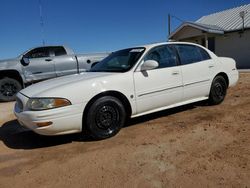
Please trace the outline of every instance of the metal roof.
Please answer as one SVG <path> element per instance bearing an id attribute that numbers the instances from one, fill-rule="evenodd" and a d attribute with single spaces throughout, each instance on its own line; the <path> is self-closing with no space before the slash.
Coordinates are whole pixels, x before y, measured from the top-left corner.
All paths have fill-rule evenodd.
<path id="1" fill-rule="evenodd" d="M 230 9 L 215 13 L 205 16 L 202 17 L 194 23 L 200 24 L 204 24 L 209 25 L 213 27 L 215 26 L 219 28 L 224 31 L 228 32 L 229 31 L 233 31 L 242 29 L 243 23 L 242 18 L 240 15 L 241 13 L 239 12 L 245 12 L 244 22 L 245 28 L 250 28 L 250 4 L 246 4 L 248 5 L 245 5 Z"/>

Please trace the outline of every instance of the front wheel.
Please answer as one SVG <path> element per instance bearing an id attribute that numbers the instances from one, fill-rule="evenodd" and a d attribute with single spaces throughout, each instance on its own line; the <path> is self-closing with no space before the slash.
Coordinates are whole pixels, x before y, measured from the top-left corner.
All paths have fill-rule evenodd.
<path id="1" fill-rule="evenodd" d="M 14 101 L 15 99 L 16 94 L 22 89 L 22 87 L 19 81 L 16 80 L 12 78 L 5 77 L 5 78 L 0 79 L 0 101 L 6 102 L 10 101 Z"/>
<path id="2" fill-rule="evenodd" d="M 210 92 L 209 97 L 209 103 L 212 105 L 216 105 L 222 103 L 226 95 L 227 91 L 227 84 L 224 78 L 225 77 L 220 76 L 216 76 L 213 81 L 212 83 Z"/>
<path id="3" fill-rule="evenodd" d="M 83 122 L 86 122 L 86 126 L 87 130 L 90 134 L 92 136 L 96 139 L 103 139 L 111 137 L 117 134 L 124 125 L 126 120 L 126 112 L 124 107 L 120 100 L 114 97 L 110 96 L 105 96 L 98 99 L 92 104 L 87 113 L 86 120 Z"/>

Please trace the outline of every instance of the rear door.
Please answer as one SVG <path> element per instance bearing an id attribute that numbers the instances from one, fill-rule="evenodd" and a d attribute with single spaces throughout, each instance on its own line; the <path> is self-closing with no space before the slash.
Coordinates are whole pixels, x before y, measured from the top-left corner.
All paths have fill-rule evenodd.
<path id="1" fill-rule="evenodd" d="M 142 71 L 138 70 L 134 73 L 134 77 L 136 97 L 137 107 L 137 113 L 141 113 L 165 107 L 170 105 L 181 101 L 182 97 L 182 77 L 180 68 L 177 63 L 177 56 L 174 48 L 168 45 L 164 45 L 155 48 L 150 51 L 145 57 L 143 61 L 150 60 L 154 60 L 159 63 L 159 67 L 155 69 L 146 71 Z"/>
<path id="2" fill-rule="evenodd" d="M 57 47 L 50 47 L 50 53 L 52 57 L 53 55 L 53 61 L 55 65 L 56 76 L 61 76 L 73 74 L 77 73 L 77 63 L 76 59 L 74 55 L 67 55 L 67 53 L 63 46 L 59 46 Z"/>
<path id="3" fill-rule="evenodd" d="M 183 78 L 183 84 L 184 88 L 183 101 L 189 100 L 201 97 L 208 96 L 209 94 L 210 87 L 211 83 L 211 77 L 214 65 L 214 63 L 209 54 L 202 48 L 195 45 L 181 44 L 177 44 L 179 45 L 175 45 L 179 55 L 181 66 L 180 65 Z"/>
<path id="4" fill-rule="evenodd" d="M 53 59 L 50 55 L 49 48 L 47 47 L 40 47 L 32 50 L 25 54 L 24 57 L 28 58 L 30 63 L 26 66 L 23 66 L 23 70 L 26 80 L 30 82 L 38 81 L 47 79 L 51 78 L 56 77 L 55 68 L 54 64 Z"/>

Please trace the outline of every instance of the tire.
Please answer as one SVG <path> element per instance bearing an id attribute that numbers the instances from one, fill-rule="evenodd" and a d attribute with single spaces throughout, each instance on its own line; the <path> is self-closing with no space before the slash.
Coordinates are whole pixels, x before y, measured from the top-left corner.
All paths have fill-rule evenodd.
<path id="1" fill-rule="evenodd" d="M 5 102 L 14 101 L 15 99 L 16 94 L 22 89 L 22 87 L 19 81 L 16 80 L 8 77 L 7 77 L 0 79 L 0 101 Z"/>
<path id="2" fill-rule="evenodd" d="M 211 87 L 209 97 L 209 104 L 212 105 L 216 105 L 222 103 L 226 95 L 227 91 L 227 84 L 225 79 L 223 78 L 225 77 L 220 76 L 216 76 L 213 81 Z"/>
<path id="3" fill-rule="evenodd" d="M 124 125 L 126 120 L 126 112 L 124 107 L 121 101 L 114 97 L 110 96 L 105 96 L 96 100 L 90 107 L 87 113 L 86 119 L 84 122 L 87 124 L 82 126 L 86 126 L 87 131 L 93 138 L 98 140 L 108 138 L 113 136 L 117 134 Z"/>

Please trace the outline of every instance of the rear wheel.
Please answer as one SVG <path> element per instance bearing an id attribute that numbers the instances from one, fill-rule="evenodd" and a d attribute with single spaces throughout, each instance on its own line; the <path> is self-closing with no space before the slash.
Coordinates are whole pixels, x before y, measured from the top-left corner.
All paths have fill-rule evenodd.
<path id="1" fill-rule="evenodd" d="M 227 91 L 227 84 L 225 79 L 221 76 L 216 76 L 213 81 L 212 84 L 209 97 L 209 103 L 212 105 L 216 105 L 222 103 L 226 95 Z"/>
<path id="2" fill-rule="evenodd" d="M 114 97 L 110 96 L 105 96 L 98 99 L 92 104 L 87 113 L 86 120 L 85 119 L 86 125 L 86 127 L 91 136 L 92 136 L 96 139 L 103 139 L 111 137 L 117 134 L 124 125 L 126 120 L 126 112 L 124 107 L 120 100 Z"/>
<path id="3" fill-rule="evenodd" d="M 22 89 L 22 87 L 19 81 L 16 80 L 12 78 L 7 77 L 0 79 L 0 101 L 6 102 L 10 101 L 14 101 L 15 99 L 16 94 Z"/>

